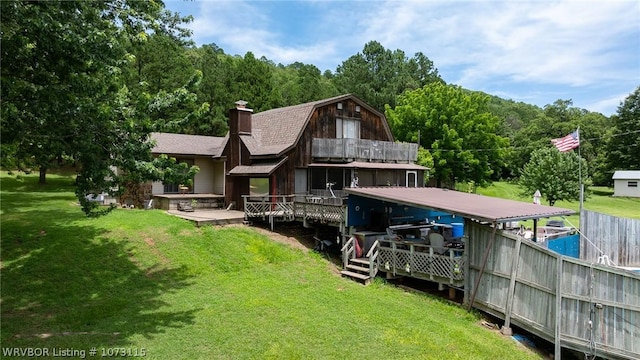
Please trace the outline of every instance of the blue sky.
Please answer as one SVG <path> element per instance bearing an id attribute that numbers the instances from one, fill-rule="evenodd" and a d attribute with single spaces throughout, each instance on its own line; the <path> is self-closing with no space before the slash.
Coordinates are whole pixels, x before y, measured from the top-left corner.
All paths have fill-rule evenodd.
<path id="1" fill-rule="evenodd" d="M 573 100 L 574 106 L 601 113 L 608 116 L 615 113 L 620 102 L 640 85 L 640 1 L 564 1 L 519 0 L 513 1 L 275 1 L 189 1 L 165 0 L 167 9 L 195 17 L 190 26 L 196 45 L 215 43 L 230 55 L 243 55 L 250 50 L 257 57 L 264 56 L 276 63 L 289 64 L 297 61 L 315 65 L 322 71 L 334 71 L 344 60 L 361 51 L 367 42 L 376 40 L 389 50 L 402 49 L 409 57 L 420 51 L 433 61 L 443 79 L 448 83 L 543 107 L 558 99 Z"/>

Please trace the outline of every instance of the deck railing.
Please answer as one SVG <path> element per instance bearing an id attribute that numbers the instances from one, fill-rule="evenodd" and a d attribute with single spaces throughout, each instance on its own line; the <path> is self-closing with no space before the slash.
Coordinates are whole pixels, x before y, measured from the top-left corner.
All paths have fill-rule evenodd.
<path id="1" fill-rule="evenodd" d="M 385 141 L 381 141 L 362 139 L 344 139 L 314 138 L 312 148 L 312 156 L 316 158 L 369 161 L 415 162 L 417 158 L 418 145 L 411 143 L 400 143 Z"/>
<path id="2" fill-rule="evenodd" d="M 446 254 L 440 254 L 434 251 L 436 248 L 426 244 L 418 243 L 407 241 L 399 241 L 386 239 L 380 241 L 381 245 L 379 249 L 379 258 L 378 262 L 381 270 L 396 275 L 409 276 L 441 283 L 447 283 L 454 286 L 463 286 L 465 275 L 464 271 L 465 265 L 464 249 L 449 249 Z"/>
<path id="3" fill-rule="evenodd" d="M 346 217 L 346 206 L 342 198 L 325 197 L 308 195 L 275 195 L 255 196 L 243 195 L 245 218 L 259 218 L 263 220 L 268 220 L 272 225 L 274 220 L 292 221 L 296 219 L 308 221 L 308 220 L 330 224 L 344 224 Z"/>
<path id="4" fill-rule="evenodd" d="M 271 195 L 259 196 L 243 195 L 245 218 L 260 218 L 269 222 L 273 230 L 274 220 L 279 219 L 287 221 L 294 221 L 294 208 L 295 204 L 293 195 Z"/>

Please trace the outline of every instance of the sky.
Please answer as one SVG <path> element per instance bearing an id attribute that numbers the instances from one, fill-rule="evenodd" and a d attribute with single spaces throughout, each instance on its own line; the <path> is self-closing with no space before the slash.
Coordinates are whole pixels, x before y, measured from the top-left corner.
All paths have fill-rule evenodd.
<path id="1" fill-rule="evenodd" d="M 242 56 L 250 51 L 258 58 L 263 56 L 277 64 L 287 65 L 297 61 L 334 72 L 343 61 L 363 50 L 365 43 L 376 40 L 389 50 L 402 50 L 409 58 L 419 51 L 431 59 L 445 82 L 509 99 L 543 107 L 559 99 L 573 101 L 573 106 L 608 115 L 615 114 L 620 103 L 640 85 L 640 1 L 628 0 L 568 1 L 564 0 L 460 1 L 352 1 L 320 0 L 298 1 L 263 1 L 165 0 L 166 8 L 184 15 L 193 15 L 194 21 L 186 26 L 193 31 L 193 39 L 198 46 L 214 43 L 228 54 Z"/>

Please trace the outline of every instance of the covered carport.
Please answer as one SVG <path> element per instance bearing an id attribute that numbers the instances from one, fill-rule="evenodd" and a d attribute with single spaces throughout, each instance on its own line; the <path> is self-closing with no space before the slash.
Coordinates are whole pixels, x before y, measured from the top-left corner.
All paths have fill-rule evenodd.
<path id="1" fill-rule="evenodd" d="M 574 210 L 505 199 L 497 198 L 445 189 L 429 187 L 417 188 L 393 187 L 365 187 L 363 188 L 351 188 L 345 189 L 348 194 L 365 198 L 373 199 L 401 205 L 446 212 L 473 221 L 485 222 L 494 225 L 526 220 L 533 220 L 534 226 L 534 234 L 537 234 L 538 219 L 575 214 Z"/>
<path id="2" fill-rule="evenodd" d="M 476 278 L 473 292 L 467 301 L 470 308 L 473 304 L 477 290 L 496 236 L 496 232 L 501 224 L 527 220 L 533 220 L 533 226 L 534 242 L 539 219 L 575 214 L 573 210 L 562 208 L 491 197 L 445 189 L 428 187 L 422 188 L 388 187 L 345 188 L 349 196 L 349 207 L 358 207 L 359 200 L 370 199 L 380 201 L 386 204 L 396 204 L 401 206 L 433 210 L 451 214 L 465 219 L 465 229 L 468 229 L 471 223 L 478 224 L 491 228 L 491 237 L 483 253 L 478 277 Z"/>

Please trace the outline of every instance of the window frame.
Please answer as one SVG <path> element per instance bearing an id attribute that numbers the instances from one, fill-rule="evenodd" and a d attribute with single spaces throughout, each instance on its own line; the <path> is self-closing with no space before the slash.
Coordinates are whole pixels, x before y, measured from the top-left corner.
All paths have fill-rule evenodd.
<path id="1" fill-rule="evenodd" d="M 361 125 L 361 120 L 356 118 L 344 117 L 336 117 L 336 138 L 341 139 L 360 139 L 361 128 L 360 123 Z M 350 137 L 345 136 L 345 133 L 350 133 L 349 128 L 346 127 L 353 124 L 353 132 L 354 132 L 353 136 L 348 136 Z"/>

